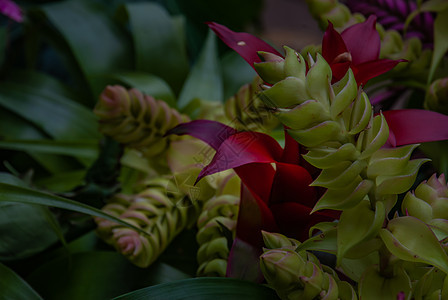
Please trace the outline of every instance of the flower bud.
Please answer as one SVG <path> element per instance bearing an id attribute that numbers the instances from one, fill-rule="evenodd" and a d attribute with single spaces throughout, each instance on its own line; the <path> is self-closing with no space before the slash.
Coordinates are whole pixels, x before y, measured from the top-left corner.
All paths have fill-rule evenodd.
<path id="1" fill-rule="evenodd" d="M 444 114 L 448 114 L 448 77 L 442 78 L 437 80 L 432 83 L 426 93 L 425 100 L 424 104 L 427 109 L 439 112 Z"/>
<path id="2" fill-rule="evenodd" d="M 283 248 L 287 249 L 294 250 L 297 248 L 300 243 L 299 241 L 292 239 L 288 238 L 285 236 L 281 234 L 277 233 L 271 233 L 264 231 L 262 231 L 262 235 L 263 237 L 264 243 L 267 249 L 272 249 Z"/>
<path id="3" fill-rule="evenodd" d="M 434 173 L 430 179 L 421 183 L 416 189 L 414 193 L 409 192 L 404 198 L 402 206 L 402 210 L 407 213 L 418 218 L 427 223 L 429 223 L 434 219 L 448 219 L 448 187 L 443 173 L 438 177 Z"/>
<path id="4" fill-rule="evenodd" d="M 289 292 L 297 287 L 300 280 L 301 271 L 305 266 L 305 262 L 297 253 L 292 250 L 284 249 L 272 249 L 261 255 L 260 259 L 261 269 L 268 284 L 272 286 L 280 295 Z"/>

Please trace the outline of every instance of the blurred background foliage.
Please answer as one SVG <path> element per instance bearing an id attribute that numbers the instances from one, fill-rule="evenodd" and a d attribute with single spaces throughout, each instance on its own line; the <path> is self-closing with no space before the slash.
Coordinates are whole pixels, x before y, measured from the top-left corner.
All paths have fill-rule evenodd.
<path id="1" fill-rule="evenodd" d="M 0 299 L 107 299 L 155 284 L 194 277 L 197 268 L 194 230 L 186 231 L 177 238 L 156 263 L 147 269 L 138 269 L 96 237 L 93 220 L 83 213 L 111 218 L 99 210 L 104 204 L 104 199 L 118 190 L 117 179 L 122 148 L 115 141 L 103 137 L 98 130 L 98 122 L 92 111 L 102 90 L 108 85 L 119 84 L 142 91 L 166 102 L 172 107 L 191 114 L 204 101 L 220 102 L 234 94 L 240 86 L 251 81 L 255 73 L 237 54 L 229 51 L 210 34 L 205 21 L 216 21 L 238 31 L 259 29 L 263 0 L 237 1 L 174 0 L 158 1 L 90 0 L 72 1 L 17 1 L 24 13 L 24 22 L 18 23 L 0 16 L 0 285 Z M 236 298 L 239 290 L 252 295 L 273 295 L 264 287 L 230 280 L 228 291 Z M 169 292 L 173 287 L 162 287 L 159 293 Z M 207 282 L 212 287 L 223 283 Z"/>

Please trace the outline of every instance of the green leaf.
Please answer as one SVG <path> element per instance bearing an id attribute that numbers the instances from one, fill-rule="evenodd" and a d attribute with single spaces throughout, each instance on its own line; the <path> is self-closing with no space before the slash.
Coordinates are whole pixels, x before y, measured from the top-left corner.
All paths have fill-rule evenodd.
<path id="1" fill-rule="evenodd" d="M 117 79 L 123 83 L 133 88 L 139 89 L 142 93 L 153 96 L 154 98 L 163 100 L 172 107 L 175 108 L 176 106 L 176 100 L 174 95 L 171 89 L 167 83 L 161 78 L 151 74 L 142 72 L 122 72 L 120 73 L 113 74 L 113 77 Z"/>
<path id="2" fill-rule="evenodd" d="M 14 150 L 23 151 L 27 151 L 39 153 L 59 154 L 85 158 L 94 159 L 98 156 L 98 140 L 81 140 L 61 141 L 47 140 L 41 139 L 43 140 L 0 140 L 0 148 Z"/>
<path id="3" fill-rule="evenodd" d="M 209 34 L 198 58 L 183 87 L 178 100 L 178 106 L 182 108 L 188 105 L 193 99 L 197 98 L 209 101 L 223 101 L 223 87 L 219 62 L 217 54 L 216 37 L 214 33 L 209 29 Z"/>
<path id="4" fill-rule="evenodd" d="M 77 170 L 65 172 L 58 172 L 58 173 L 48 177 L 38 178 L 33 181 L 39 187 L 55 192 L 59 193 L 66 192 L 70 191 L 84 183 L 84 179 L 86 175 L 87 170 L 83 169 L 81 170 Z"/>
<path id="5" fill-rule="evenodd" d="M 89 84 L 94 96 L 92 103 L 96 100 L 96 95 L 104 88 L 104 84 L 99 82 L 96 76 L 113 71 L 130 68 L 132 60 L 130 46 L 123 33 L 108 17 L 103 7 L 84 1 L 64 1 L 60 2 L 54 2 L 41 6 L 41 11 L 49 22 L 54 26 L 54 30 L 60 33 L 71 51 Z"/>
<path id="6" fill-rule="evenodd" d="M 349 250 L 363 242 L 367 241 L 375 237 L 383 224 L 386 216 L 386 212 L 383 203 L 379 201 L 376 202 L 376 206 L 374 212 L 370 207 L 370 202 L 367 200 L 363 200 L 355 207 L 344 211 L 341 215 L 337 231 L 337 264 L 340 265 L 341 261 Z"/>
<path id="7" fill-rule="evenodd" d="M 172 267 L 162 263 L 156 263 L 149 268 L 143 269 L 137 267 L 133 265 L 117 252 L 95 251 L 91 252 L 75 253 L 70 256 L 63 256 L 49 262 L 37 269 L 27 277 L 27 281 L 46 299 L 86 300 L 109 299 L 130 291 L 136 290 L 145 286 L 189 278 L 189 276 Z"/>
<path id="8" fill-rule="evenodd" d="M 176 93 L 179 92 L 181 86 L 184 81 L 189 69 L 188 59 L 185 46 L 185 36 L 183 30 L 178 30 L 179 23 L 170 17 L 166 11 L 160 6 L 154 3 L 126 3 L 117 14 L 121 20 L 128 20 L 134 44 L 135 54 L 135 64 L 137 70 L 151 73 L 161 78 L 167 82 Z"/>
<path id="9" fill-rule="evenodd" d="M 41 130 L 37 129 L 34 125 L 13 113 L 3 109 L 0 109 L 0 133 L 1 139 L 34 139 L 49 138 Z M 36 153 L 27 149 L 23 150 L 44 168 L 51 173 L 55 174 L 57 173 L 66 171 L 81 166 L 78 162 L 73 159 L 69 159 L 61 156 L 40 153 Z M 8 159 L 14 166 L 15 155 L 14 155 Z M 21 163 L 24 160 L 20 160 Z"/>
<path id="10" fill-rule="evenodd" d="M 10 269 L 4 265 L 0 263 L 0 287 L 1 295 L 2 299 L 16 299 L 39 300 L 43 300 L 37 293 L 37 292 L 32 289 L 30 285 L 14 272 Z"/>
<path id="11" fill-rule="evenodd" d="M 156 300 L 173 299 L 233 299 L 249 300 L 252 299 L 279 299 L 273 290 L 265 286 L 251 282 L 228 278 L 193 278 L 159 285 L 143 289 L 115 298 L 116 299 L 127 300 L 150 299 Z"/>
<path id="12" fill-rule="evenodd" d="M 31 189 L 3 183 L 0 183 L 0 204 L 2 201 L 9 202 L 14 202 L 32 204 L 36 204 L 61 208 L 103 218 L 131 228 L 146 235 L 146 232 L 118 218 L 92 207 L 79 202 Z"/>
<path id="13" fill-rule="evenodd" d="M 64 245 L 65 239 L 58 223 L 53 214 L 46 207 L 17 203 L 7 203 L 0 203 L 0 232 L 4 232 L 0 237 L 0 259 L 5 260 L 13 260 L 27 257 L 37 253 L 45 249 L 56 241 L 56 235 Z M 18 178 L 8 173 L 0 172 L 0 182 L 7 183 L 15 186 L 26 187 L 26 183 Z"/>
<path id="14" fill-rule="evenodd" d="M 93 112 L 52 89 L 52 80 L 40 73 L 41 82 L 36 81 L 30 82 L 26 81 L 24 82 L 4 81 L 0 87 L 0 105 L 29 121 L 55 139 L 66 140 L 84 138 L 98 138 L 100 135 L 97 129 L 97 122 Z"/>
<path id="15" fill-rule="evenodd" d="M 29 204 L 0 202 L 0 230 L 2 233 L 0 236 L 0 259 L 5 261 L 21 259 L 29 257 L 46 249 L 53 244 L 57 242 L 58 238 L 46 217 L 45 207 L 31 205 Z"/>
<path id="16" fill-rule="evenodd" d="M 398 293 L 405 292 L 405 299 L 410 299 L 410 296 L 412 288 L 410 279 L 405 270 L 401 267 L 396 268 L 393 276 L 387 278 L 380 275 L 380 274 L 376 269 L 376 267 L 372 267 L 364 273 L 361 279 L 359 289 L 360 298 L 366 300 L 374 300 L 378 299 L 391 300 L 396 300 Z"/>
<path id="17" fill-rule="evenodd" d="M 437 67 L 444 56 L 448 49 L 448 7 L 442 11 L 438 13 L 434 23 L 434 49 L 428 79 L 428 85 L 432 80 L 432 79 Z"/>

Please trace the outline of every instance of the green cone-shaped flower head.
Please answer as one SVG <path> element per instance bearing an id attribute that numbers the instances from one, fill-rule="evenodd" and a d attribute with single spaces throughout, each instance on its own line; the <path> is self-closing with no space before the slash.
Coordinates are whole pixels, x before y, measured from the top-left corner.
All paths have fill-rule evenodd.
<path id="1" fill-rule="evenodd" d="M 225 103 L 225 112 L 226 116 L 231 122 L 232 126 L 239 130 L 248 130 L 269 131 L 279 125 L 278 120 L 266 106 L 257 95 L 261 88 L 262 80 L 258 76 L 254 78 L 252 83 L 243 85 L 236 94 L 228 99 Z"/>
<path id="2" fill-rule="evenodd" d="M 434 219 L 448 219 L 448 187 L 443 174 L 438 177 L 435 173 L 430 179 L 421 183 L 416 189 L 414 193 L 408 192 L 403 201 L 402 208 L 405 213 L 414 216 L 427 223 L 429 223 Z"/>
<path id="3" fill-rule="evenodd" d="M 437 80 L 432 83 L 427 91 L 424 104 L 427 109 L 440 112 L 448 115 L 448 77 L 445 78 L 442 78 Z"/>
<path id="4" fill-rule="evenodd" d="M 135 148 L 142 151 L 148 156 L 153 156 L 165 151 L 168 146 L 168 139 L 163 137 L 167 131 L 182 122 L 188 121 L 188 117 L 182 115 L 174 109 L 170 108 L 164 101 L 155 99 L 151 96 L 145 95 L 136 89 L 132 89 L 128 90 L 121 86 L 107 86 L 100 96 L 99 101 L 94 110 L 95 114 L 99 117 L 99 130 L 104 134 L 112 137 L 119 142 L 127 146 Z"/>

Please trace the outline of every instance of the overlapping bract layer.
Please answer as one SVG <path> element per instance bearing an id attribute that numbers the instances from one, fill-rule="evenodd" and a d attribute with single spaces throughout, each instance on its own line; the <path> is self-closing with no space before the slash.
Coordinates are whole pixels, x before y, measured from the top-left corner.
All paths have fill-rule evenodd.
<path id="1" fill-rule="evenodd" d="M 437 177 L 435 173 L 431 178 L 419 184 L 419 185 L 414 192 L 408 192 L 403 200 L 402 207 L 403 212 L 408 215 L 413 216 L 430 225 L 435 233 L 438 235 L 439 239 L 445 239 L 448 235 L 448 188 L 444 174 Z"/>
<path id="2" fill-rule="evenodd" d="M 129 147 L 139 150 L 149 157 L 155 156 L 163 152 L 167 149 L 170 140 L 163 137 L 168 130 L 178 124 L 190 120 L 187 116 L 182 115 L 176 110 L 169 107 L 163 100 L 157 100 L 150 96 L 146 95 L 135 89 L 128 90 L 121 86 L 108 86 L 100 96 L 100 100 L 94 110 L 95 114 L 99 117 L 99 130 L 104 134 L 110 136 L 117 141 Z"/>
<path id="3" fill-rule="evenodd" d="M 289 239 L 280 234 L 275 234 L 264 232 L 263 235 L 266 247 L 260 258 L 261 268 L 268 284 L 275 289 L 279 296 L 283 299 L 301 299 L 305 300 L 320 299 L 330 299 L 353 300 L 357 299 L 356 293 L 348 282 L 341 281 L 333 270 L 320 264 L 319 260 L 311 253 L 304 251 L 295 251 L 300 242 L 293 239 Z"/>
<path id="4" fill-rule="evenodd" d="M 402 75 L 413 78 L 417 80 L 426 80 L 425 76 L 426 72 L 430 65 L 431 59 L 431 45 L 425 45 L 428 47 L 423 47 L 421 40 L 411 34 L 404 38 L 397 30 L 391 29 L 386 30 L 381 24 L 382 18 L 376 26 L 381 38 L 381 47 L 380 58 L 393 59 L 406 59 L 410 63 L 400 64 L 394 69 Z M 322 29 L 326 28 L 329 20 L 338 30 L 342 30 L 356 23 L 363 22 L 371 13 L 364 16 L 359 13 L 351 13 L 349 8 L 339 1 L 329 0 L 307 0 L 308 7 L 312 15 L 319 23 Z M 383 12 L 381 15 L 384 16 Z"/>
<path id="5" fill-rule="evenodd" d="M 252 83 L 246 84 L 241 87 L 236 94 L 226 100 L 224 108 L 226 116 L 231 122 L 233 127 L 238 130 L 269 131 L 279 125 L 278 119 L 273 116 L 272 112 L 268 110 L 263 102 L 256 96 L 260 89 L 262 82 L 260 78 L 256 76 Z"/>
<path id="6" fill-rule="evenodd" d="M 276 115 L 283 124 L 289 128 L 287 132 L 301 144 L 307 147 L 309 151 L 304 157 L 309 163 L 323 170 L 319 177 L 311 185 L 324 187 L 328 190 L 315 206 L 314 211 L 327 208 L 334 209 L 344 209 L 354 207 L 368 194 L 372 202 L 380 200 L 388 201 L 387 208 L 394 204 L 396 194 L 404 192 L 411 187 L 420 166 L 426 159 L 408 161 L 415 146 L 406 146 L 402 148 L 381 149 L 388 139 L 389 131 L 385 118 L 381 115 L 373 116 L 371 105 L 367 96 L 357 84 L 351 70 L 338 82 L 331 84 L 332 72 L 327 62 L 319 54 L 316 62 L 312 64 L 307 73 L 304 57 L 285 46 L 286 56 L 284 60 L 280 58 L 255 64 L 256 71 L 272 86 L 264 86 L 265 90 L 260 93 L 260 98 L 268 105 L 276 110 Z"/>
<path id="7" fill-rule="evenodd" d="M 217 276 L 224 277 L 226 274 L 228 256 L 230 250 L 228 241 L 223 231 L 226 230 L 234 235 L 236 228 L 236 222 L 238 214 L 239 197 L 233 195 L 225 194 L 210 199 L 205 205 L 197 221 L 198 231 L 196 238 L 200 247 L 197 254 L 199 268 L 197 272 L 198 276 Z"/>
<path id="8" fill-rule="evenodd" d="M 101 209 L 140 228 L 148 233 L 148 235 L 141 234 L 134 230 L 110 221 L 99 218 L 95 219 L 98 225 L 97 231 L 101 238 L 113 246 L 133 263 L 140 267 L 147 267 L 161 254 L 172 240 L 184 229 L 194 224 L 199 213 L 202 203 L 190 201 L 184 194 L 169 192 L 177 190 L 173 182 L 162 178 L 157 178 L 148 181 L 146 189 L 139 193 L 134 195 L 117 194 Z"/>

